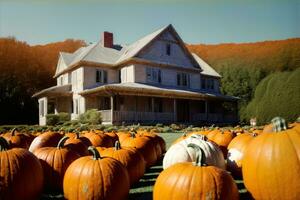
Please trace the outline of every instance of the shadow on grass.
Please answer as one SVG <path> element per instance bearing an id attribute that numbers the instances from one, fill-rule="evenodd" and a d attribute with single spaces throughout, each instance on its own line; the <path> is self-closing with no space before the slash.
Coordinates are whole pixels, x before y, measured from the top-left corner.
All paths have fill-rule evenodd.
<path id="1" fill-rule="evenodd" d="M 130 189 L 143 188 L 143 187 L 152 186 L 155 184 L 155 180 L 139 180 L 141 181 L 137 183 L 133 185 L 132 185 Z"/>
<path id="2" fill-rule="evenodd" d="M 128 200 L 152 200 L 152 192 L 145 192 L 141 193 L 133 193 L 129 194 Z"/>

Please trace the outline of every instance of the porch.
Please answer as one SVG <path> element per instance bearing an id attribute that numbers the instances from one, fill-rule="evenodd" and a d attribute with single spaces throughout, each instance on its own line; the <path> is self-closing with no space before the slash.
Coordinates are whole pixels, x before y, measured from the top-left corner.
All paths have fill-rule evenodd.
<path id="1" fill-rule="evenodd" d="M 113 96 L 102 96 L 86 97 L 87 109 L 97 108 L 101 114 L 103 123 L 106 124 L 122 124 L 123 122 L 127 124 L 134 123 L 148 124 L 163 123 L 233 123 L 237 122 L 236 109 L 229 112 L 222 106 L 223 101 L 217 100 L 201 100 L 179 99 L 155 97 L 120 95 L 115 95 Z"/>

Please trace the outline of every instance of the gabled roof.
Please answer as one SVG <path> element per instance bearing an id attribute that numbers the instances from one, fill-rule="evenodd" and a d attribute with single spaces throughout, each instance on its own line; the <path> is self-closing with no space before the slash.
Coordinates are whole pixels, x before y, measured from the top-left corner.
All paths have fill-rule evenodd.
<path id="1" fill-rule="evenodd" d="M 124 52 L 118 60 L 117 62 L 119 63 L 133 57 L 139 53 L 146 45 L 152 41 L 165 30 L 169 26 L 166 26 L 162 28 L 140 39 L 133 43 L 127 47 L 126 48 Z"/>
<path id="2" fill-rule="evenodd" d="M 109 65 L 110 66 L 116 66 L 134 57 L 153 41 L 161 34 L 166 31 L 171 31 L 179 42 L 185 52 L 197 69 L 199 67 L 198 63 L 186 47 L 184 43 L 176 31 L 171 24 L 164 27 L 142 38 L 128 46 L 122 46 L 121 50 L 116 49 L 112 48 L 103 47 L 103 45 L 99 42 L 95 44 L 90 45 L 86 47 L 82 47 L 76 51 L 72 54 L 68 53 L 60 53 L 60 57 L 64 62 L 66 64 L 67 68 L 56 72 L 55 77 L 56 77 L 66 70 L 68 70 L 78 63 L 82 61 L 92 62 Z"/>
<path id="3" fill-rule="evenodd" d="M 204 75 L 211 76 L 221 78 L 221 75 L 214 70 L 214 69 L 198 56 L 194 53 L 192 53 L 193 56 L 198 63 L 202 69 L 203 71 L 200 73 Z"/>

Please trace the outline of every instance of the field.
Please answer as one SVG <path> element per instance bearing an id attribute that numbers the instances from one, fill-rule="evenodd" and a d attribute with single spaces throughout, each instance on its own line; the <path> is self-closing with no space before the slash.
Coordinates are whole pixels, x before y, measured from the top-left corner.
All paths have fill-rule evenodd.
<path id="1" fill-rule="evenodd" d="M 140 181 L 140 182 L 133 186 L 131 188 L 129 196 L 129 200 L 151 200 L 152 198 L 152 192 L 155 181 L 159 174 L 162 170 L 162 160 L 160 160 L 156 165 L 147 170 L 144 176 Z M 240 197 L 240 199 L 245 200 L 252 199 L 250 194 L 249 194 L 245 188 L 242 180 L 235 180 L 239 189 Z M 163 137 L 166 142 L 167 146 L 168 149 L 170 145 L 171 145 L 173 141 L 182 135 L 182 133 L 161 133 L 160 136 Z"/>

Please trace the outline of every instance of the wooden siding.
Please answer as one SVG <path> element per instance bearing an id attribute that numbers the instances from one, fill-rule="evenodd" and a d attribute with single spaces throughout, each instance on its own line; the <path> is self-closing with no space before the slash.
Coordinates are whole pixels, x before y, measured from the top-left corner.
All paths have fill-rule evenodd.
<path id="1" fill-rule="evenodd" d="M 96 80 L 96 71 L 99 70 L 103 70 L 107 71 L 107 84 L 118 83 L 119 81 L 118 74 L 118 70 L 101 67 L 84 67 L 84 76 L 83 87 L 84 89 L 88 89 L 100 86 L 100 85 L 104 85 L 101 83 L 97 83 Z"/>
<path id="2" fill-rule="evenodd" d="M 177 65 L 181 66 L 185 66 L 193 68 L 194 67 L 191 61 L 191 58 L 187 56 L 183 49 L 170 32 L 165 32 L 163 35 L 158 38 L 150 45 L 137 55 L 137 57 L 145 59 L 150 60 L 168 63 Z M 166 54 L 166 47 L 167 43 L 171 45 L 171 54 L 169 55 Z"/>

